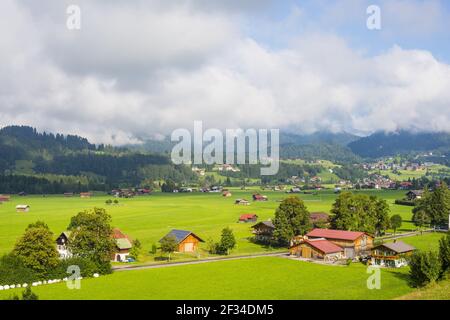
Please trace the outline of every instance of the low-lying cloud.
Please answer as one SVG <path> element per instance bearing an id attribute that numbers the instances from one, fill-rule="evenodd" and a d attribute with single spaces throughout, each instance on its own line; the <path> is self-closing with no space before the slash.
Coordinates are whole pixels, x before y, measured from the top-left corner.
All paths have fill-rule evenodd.
<path id="1" fill-rule="evenodd" d="M 429 51 L 405 49 L 396 45 L 377 55 L 370 55 L 350 46 L 344 38 L 330 32 L 311 32 L 294 35 L 285 47 L 275 49 L 248 36 L 240 27 L 242 16 L 237 8 L 214 6 L 201 10 L 197 1 L 186 1 L 177 6 L 167 5 L 160 1 L 131 3 L 122 1 L 112 4 L 99 1 L 79 2 L 82 9 L 82 30 L 70 31 L 65 28 L 65 2 L 42 1 L 42 8 L 33 2 L 5 0 L 0 6 L 0 125 L 27 124 L 42 130 L 79 134 L 97 142 L 117 144 L 132 143 L 159 133 L 167 134 L 176 128 L 192 128 L 194 120 L 204 120 L 204 127 L 227 128 L 287 128 L 303 133 L 325 130 L 336 132 L 344 131 L 367 134 L 379 130 L 393 131 L 400 129 L 435 131 L 450 131 L 450 66 L 438 60 Z M 249 1 L 244 9 L 251 10 L 254 1 Z"/>

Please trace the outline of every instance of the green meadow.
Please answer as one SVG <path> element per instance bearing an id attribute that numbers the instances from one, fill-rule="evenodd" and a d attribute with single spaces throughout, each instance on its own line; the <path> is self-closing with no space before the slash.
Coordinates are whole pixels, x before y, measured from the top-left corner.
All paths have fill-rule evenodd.
<path id="1" fill-rule="evenodd" d="M 289 259 L 285 257 L 259 257 L 234 260 L 127 271 L 117 271 L 111 275 L 93 279 L 83 279 L 81 290 L 69 290 L 64 283 L 41 286 L 33 289 L 41 299 L 391 299 L 407 295 L 415 291 L 408 285 L 407 277 L 408 269 L 392 270 L 382 269 L 382 288 L 378 290 L 368 290 L 366 285 L 367 275 L 365 265 L 356 262 L 350 266 L 328 266 Z M 275 250 L 251 243 L 251 224 L 236 223 L 239 215 L 245 213 L 257 213 L 260 221 L 271 218 L 280 200 L 288 196 L 285 192 L 266 192 L 256 188 L 248 190 L 232 190 L 233 196 L 229 198 L 222 197 L 221 193 L 187 193 L 171 194 L 155 193 L 150 196 L 121 199 L 119 205 L 106 205 L 105 201 L 111 197 L 100 194 L 89 199 L 67 198 L 60 196 L 40 196 L 12 197 L 11 201 L 0 205 L 0 255 L 9 252 L 28 224 L 37 220 L 44 220 L 56 236 L 67 227 L 71 217 L 80 211 L 94 207 L 105 207 L 111 215 L 113 226 L 118 227 L 132 238 L 141 240 L 145 251 L 140 261 L 144 263 L 155 263 L 155 257 L 148 253 L 152 245 L 173 228 L 191 230 L 206 240 L 210 237 L 218 240 L 222 229 L 229 225 L 234 231 L 239 244 L 232 255 L 260 253 Z M 322 191 L 315 195 L 298 194 L 305 202 L 309 210 L 329 212 L 336 195 L 330 191 Z M 408 221 L 411 217 L 411 207 L 394 205 L 395 199 L 403 196 L 404 192 L 394 191 L 360 191 L 380 196 L 387 200 L 391 207 L 392 214 L 399 213 Z M 442 234 L 428 233 L 421 236 L 406 237 L 401 240 L 422 249 L 436 249 Z M 251 202 L 251 206 L 239 206 L 234 204 L 234 199 L 243 198 L 250 200 L 253 192 L 260 192 L 270 197 L 268 202 Z M 175 260 L 194 259 L 208 256 L 203 248 L 198 255 L 175 255 Z M 29 213 L 17 213 L 14 208 L 18 203 L 31 205 Z M 8 298 L 12 294 L 21 290 L 0 291 L 0 299 Z M 405 220 L 401 232 L 413 230 L 415 226 Z"/>
<path id="2" fill-rule="evenodd" d="M 249 240 L 252 235 L 251 230 L 251 224 L 237 223 L 238 217 L 244 213 L 257 213 L 260 221 L 272 218 L 280 200 L 289 195 L 283 192 L 268 192 L 256 188 L 247 190 L 231 190 L 234 196 L 228 198 L 222 197 L 221 193 L 183 193 L 173 194 L 155 193 L 149 196 L 137 197 L 129 199 L 119 199 L 119 205 L 106 205 L 105 200 L 112 198 L 101 194 L 88 199 L 76 197 L 67 198 L 62 196 L 12 196 L 11 201 L 0 204 L 0 254 L 7 253 L 12 249 L 17 238 L 21 236 L 27 225 L 38 220 L 44 220 L 56 236 L 66 229 L 71 217 L 83 210 L 95 207 L 104 207 L 112 217 L 112 225 L 119 228 L 133 239 L 139 239 L 143 244 L 145 252 L 141 260 L 148 261 L 154 258 L 148 252 L 153 244 L 157 244 L 158 240 L 172 229 L 180 229 L 189 230 L 197 234 L 206 241 L 209 237 L 218 240 L 222 229 L 228 226 L 233 229 L 238 242 L 237 248 L 233 250 L 233 254 L 249 254 L 274 250 L 253 243 Z M 403 196 L 404 191 L 363 191 L 382 197 L 387 200 L 391 207 L 392 214 L 400 214 L 404 220 L 403 225 L 399 232 L 414 230 L 414 226 L 410 221 L 412 207 L 395 205 L 394 200 Z M 320 211 L 329 212 L 336 195 L 331 191 L 321 191 L 316 195 L 298 195 L 305 203 L 310 211 Z M 269 202 L 251 202 L 251 197 L 256 191 L 269 196 Z M 18 204 L 28 204 L 32 208 L 26 213 L 17 213 L 14 207 Z M 244 198 L 250 200 L 251 206 L 240 206 L 233 203 L 238 198 Z M 199 250 L 200 257 L 207 255 L 206 250 Z"/>
<path id="3" fill-rule="evenodd" d="M 367 289 L 367 280 L 370 275 L 364 265 L 356 262 L 350 266 L 327 266 L 280 257 L 263 257 L 229 261 L 225 261 L 152 269 L 116 272 L 111 275 L 82 280 L 80 290 L 69 290 L 64 283 L 40 286 L 32 289 L 42 299 L 103 299 L 107 300 L 122 299 L 174 299 L 179 300 L 202 299 L 288 299 L 292 300 L 303 299 L 391 299 L 405 295 L 413 291 L 407 284 L 407 269 L 394 270 L 386 269 L 381 270 L 381 289 Z M 22 289 L 5 291 L 0 291 L 0 299 L 8 297 Z"/>

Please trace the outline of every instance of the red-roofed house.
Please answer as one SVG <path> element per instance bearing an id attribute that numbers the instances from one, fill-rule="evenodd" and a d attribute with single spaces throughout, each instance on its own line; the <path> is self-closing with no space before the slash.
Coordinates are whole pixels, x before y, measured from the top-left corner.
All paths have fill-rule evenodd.
<path id="1" fill-rule="evenodd" d="M 268 201 L 268 200 L 267 196 L 266 196 L 259 194 L 255 194 L 252 196 L 254 201 Z"/>
<path id="2" fill-rule="evenodd" d="M 289 250 L 291 255 L 296 255 L 303 258 L 322 259 L 326 261 L 335 261 L 344 258 L 344 248 L 341 247 L 332 242 L 321 238 L 316 239 L 306 239 L 292 246 Z"/>
<path id="3" fill-rule="evenodd" d="M 256 214 L 242 214 L 239 218 L 239 222 L 245 222 L 243 223 L 252 222 L 256 222 L 258 217 Z"/>
<path id="4" fill-rule="evenodd" d="M 314 229 L 306 234 L 307 240 L 322 238 L 332 242 L 337 245 L 344 249 L 344 256 L 347 258 L 355 258 L 362 255 L 369 255 L 371 250 L 373 246 L 374 237 L 364 232 L 349 231 L 326 229 Z"/>

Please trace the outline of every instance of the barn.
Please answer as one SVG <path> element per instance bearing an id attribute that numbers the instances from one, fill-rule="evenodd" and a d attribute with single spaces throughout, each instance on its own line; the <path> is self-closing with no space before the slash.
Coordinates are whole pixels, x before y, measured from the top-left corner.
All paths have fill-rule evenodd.
<path id="1" fill-rule="evenodd" d="M 164 239 L 168 237 L 173 237 L 177 240 L 178 248 L 177 252 L 193 252 L 197 250 L 200 242 L 204 242 L 202 239 L 192 232 L 191 231 L 179 230 L 173 229 L 175 230 L 172 230 L 165 236 L 161 239 L 158 241 L 160 242 Z"/>
<path id="2" fill-rule="evenodd" d="M 364 232 L 353 231 L 349 231 L 326 229 L 322 229 L 316 228 L 306 234 L 306 238 L 310 240 L 313 239 L 322 238 L 332 242 L 340 247 L 344 248 L 344 254 L 346 258 L 356 258 L 360 256 L 364 256 L 369 255 L 371 250 L 373 246 L 374 237 Z"/>
<path id="3" fill-rule="evenodd" d="M 250 222 L 256 222 L 258 218 L 258 216 L 257 215 L 253 213 L 248 213 L 250 214 L 242 214 L 239 218 L 239 222 L 247 223 Z"/>
<path id="4" fill-rule="evenodd" d="M 292 246 L 289 250 L 291 255 L 296 255 L 296 256 L 308 259 L 322 259 L 325 261 L 335 261 L 344 258 L 344 249 L 337 245 L 332 242 L 325 239 L 317 238 L 319 239 L 312 239 L 310 240 L 306 239 Z"/>
<path id="5" fill-rule="evenodd" d="M 28 212 L 30 210 L 30 206 L 28 205 L 20 204 L 16 206 L 16 212 Z"/>

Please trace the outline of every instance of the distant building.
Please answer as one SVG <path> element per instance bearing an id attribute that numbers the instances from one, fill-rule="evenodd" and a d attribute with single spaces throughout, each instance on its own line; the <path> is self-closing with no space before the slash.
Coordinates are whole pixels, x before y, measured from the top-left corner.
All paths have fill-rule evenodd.
<path id="1" fill-rule="evenodd" d="M 255 235 L 255 240 L 262 242 L 268 242 L 273 239 L 273 233 L 275 229 L 275 228 L 274 224 L 270 221 L 264 221 L 257 223 L 257 224 L 251 227 L 255 230 L 253 230 L 253 234 Z"/>
<path id="2" fill-rule="evenodd" d="M 161 239 L 158 241 L 160 242 L 165 238 L 172 236 L 176 239 L 178 245 L 178 249 L 177 252 L 195 252 L 198 248 L 200 242 L 204 242 L 202 239 L 192 232 L 183 230 L 178 230 L 174 229 Z"/>
<path id="3" fill-rule="evenodd" d="M 416 248 L 401 241 L 394 241 L 396 242 L 382 244 L 375 247 L 371 250 L 371 259 L 370 261 L 372 265 L 376 265 L 381 266 L 398 268 L 407 265 L 407 260 L 406 258 L 412 254 Z"/>
<path id="4" fill-rule="evenodd" d="M 115 240 L 116 244 L 116 251 L 112 257 L 112 261 L 121 262 L 126 261 L 129 255 L 130 249 L 132 248 L 132 244 L 128 236 L 122 233 L 120 229 L 116 228 L 114 229 L 113 230 L 113 239 Z"/>
<path id="5" fill-rule="evenodd" d="M 90 198 L 92 195 L 92 193 L 88 192 L 81 192 L 80 194 L 80 198 Z"/>
<path id="6" fill-rule="evenodd" d="M 16 206 L 16 212 L 29 212 L 30 208 L 30 206 L 28 205 L 20 204 Z"/>
<path id="7" fill-rule="evenodd" d="M 232 193 L 228 191 L 224 191 L 222 194 L 223 197 L 231 197 L 232 195 Z"/>
<path id="8" fill-rule="evenodd" d="M 66 259 L 72 257 L 72 255 L 68 248 L 68 244 L 71 232 L 69 231 L 65 231 L 60 234 L 56 240 L 56 245 L 58 253 L 59 253 L 60 259 Z"/>
<path id="9" fill-rule="evenodd" d="M 424 191 L 422 190 L 412 190 L 407 193 L 406 194 L 407 199 L 411 201 L 417 200 L 422 198 Z"/>
<path id="10" fill-rule="evenodd" d="M 236 199 L 235 202 L 236 205 L 246 205 L 246 206 L 250 205 L 249 201 L 245 199 Z"/>
<path id="11" fill-rule="evenodd" d="M 258 218 L 259 217 L 255 214 L 242 214 L 239 218 L 239 222 L 243 222 L 245 223 L 252 222 L 256 222 Z"/>
<path id="12" fill-rule="evenodd" d="M 292 245 L 289 250 L 291 255 L 296 255 L 296 256 L 308 259 L 322 259 L 325 261 L 335 261 L 344 258 L 344 249 L 338 245 L 337 245 L 332 242 L 325 239 L 317 238 L 319 239 L 306 239 L 299 243 Z"/>
<path id="13" fill-rule="evenodd" d="M 10 196 L 8 195 L 0 195 L 0 203 L 3 202 L 8 202 L 10 200 Z"/>
<path id="14" fill-rule="evenodd" d="M 268 197 L 260 194 L 255 194 L 252 196 L 254 201 L 268 201 Z"/>

